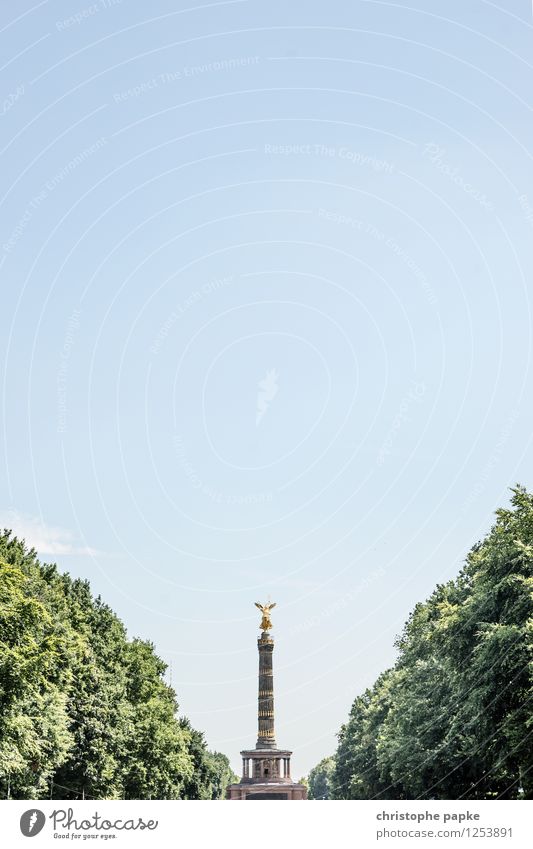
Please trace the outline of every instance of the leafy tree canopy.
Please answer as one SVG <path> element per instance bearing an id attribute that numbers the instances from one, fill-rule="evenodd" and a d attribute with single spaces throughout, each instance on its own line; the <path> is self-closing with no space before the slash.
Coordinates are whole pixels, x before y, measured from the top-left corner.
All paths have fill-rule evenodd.
<path id="1" fill-rule="evenodd" d="M 458 578 L 438 586 L 428 600 L 415 607 L 397 643 L 399 655 L 394 668 L 382 674 L 373 687 L 354 700 L 347 723 L 341 728 L 330 785 L 332 796 L 338 799 L 406 799 L 427 798 L 448 799 L 533 798 L 533 722 L 532 711 L 533 611 L 533 496 L 518 486 L 512 490 L 511 508 L 498 510 L 495 524 L 485 539 L 473 547 Z M 312 772 L 321 781 L 323 761 Z"/>
<path id="2" fill-rule="evenodd" d="M 88 583 L 58 572 L 56 566 L 39 563 L 37 556 L 7 530 L 0 534 L 0 798 L 117 798 L 138 799 L 223 798 L 226 785 L 233 777 L 226 756 L 208 751 L 203 736 L 177 715 L 178 707 L 175 693 L 164 681 L 166 666 L 148 642 L 128 639 L 122 622 L 100 598 L 93 598 Z"/>

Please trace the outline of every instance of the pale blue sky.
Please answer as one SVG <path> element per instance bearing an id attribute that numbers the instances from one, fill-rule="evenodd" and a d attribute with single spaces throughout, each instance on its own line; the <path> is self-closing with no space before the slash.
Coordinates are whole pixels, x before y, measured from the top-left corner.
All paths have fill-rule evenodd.
<path id="1" fill-rule="evenodd" d="M 75 575 L 86 576 L 136 635 L 150 639 L 169 663 L 182 710 L 238 768 L 240 749 L 255 743 L 257 599 L 275 599 L 277 734 L 279 745 L 293 748 L 297 776 L 331 751 L 352 699 L 394 660 L 393 640 L 415 603 L 457 572 L 469 547 L 486 531 L 514 481 L 532 486 L 530 285 L 533 254 L 532 83 L 532 10 L 530 2 L 438 2 L 210 3 L 177 10 L 172 2 L 27 3 L 1 4 L 2 62 L 0 252 L 3 423 L 0 486 L 0 519 L 34 541 L 42 555 Z"/>

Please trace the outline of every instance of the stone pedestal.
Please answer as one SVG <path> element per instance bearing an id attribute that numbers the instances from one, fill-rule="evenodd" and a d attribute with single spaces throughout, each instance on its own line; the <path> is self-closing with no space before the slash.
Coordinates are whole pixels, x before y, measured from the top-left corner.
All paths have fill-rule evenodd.
<path id="1" fill-rule="evenodd" d="M 301 784 L 294 784 L 282 786 L 269 785 L 249 787 L 247 788 L 240 784 L 231 784 L 227 789 L 227 794 L 226 798 L 229 800 L 303 800 L 307 799 L 307 788 Z"/>
<path id="2" fill-rule="evenodd" d="M 307 791 L 304 785 L 294 783 L 290 774 L 290 760 L 292 752 L 288 750 L 266 748 L 262 749 L 242 750 L 243 767 L 242 776 L 240 783 L 230 785 L 227 790 L 227 799 L 241 800 L 248 799 L 264 800 L 289 799 L 307 799 Z"/>

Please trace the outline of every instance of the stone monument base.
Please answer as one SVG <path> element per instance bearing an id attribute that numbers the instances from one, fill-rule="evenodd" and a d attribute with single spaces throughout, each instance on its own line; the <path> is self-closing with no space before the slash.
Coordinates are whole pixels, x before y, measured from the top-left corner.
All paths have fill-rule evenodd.
<path id="1" fill-rule="evenodd" d="M 229 800 L 303 800 L 307 799 L 307 789 L 304 784 L 290 783 L 278 783 L 270 782 L 267 784 L 247 784 L 239 783 L 229 785 L 226 792 L 226 798 Z"/>
<path id="2" fill-rule="evenodd" d="M 241 782 L 229 785 L 226 792 L 226 800 L 243 800 L 247 799 L 264 800 L 307 800 L 307 789 L 305 785 L 293 781 L 290 774 L 290 761 L 292 753 L 290 750 L 274 748 L 257 748 L 241 751 L 243 762 L 243 770 Z"/>

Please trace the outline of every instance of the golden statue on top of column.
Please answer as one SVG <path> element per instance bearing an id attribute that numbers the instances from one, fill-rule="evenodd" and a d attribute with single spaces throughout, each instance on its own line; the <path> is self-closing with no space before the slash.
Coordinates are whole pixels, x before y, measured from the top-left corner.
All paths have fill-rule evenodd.
<path id="1" fill-rule="evenodd" d="M 262 619 L 259 627 L 263 631 L 269 631 L 272 627 L 272 623 L 270 615 L 270 611 L 276 606 L 276 603 L 270 603 L 262 605 L 262 604 L 255 602 L 255 606 L 261 610 L 262 614 Z"/>

